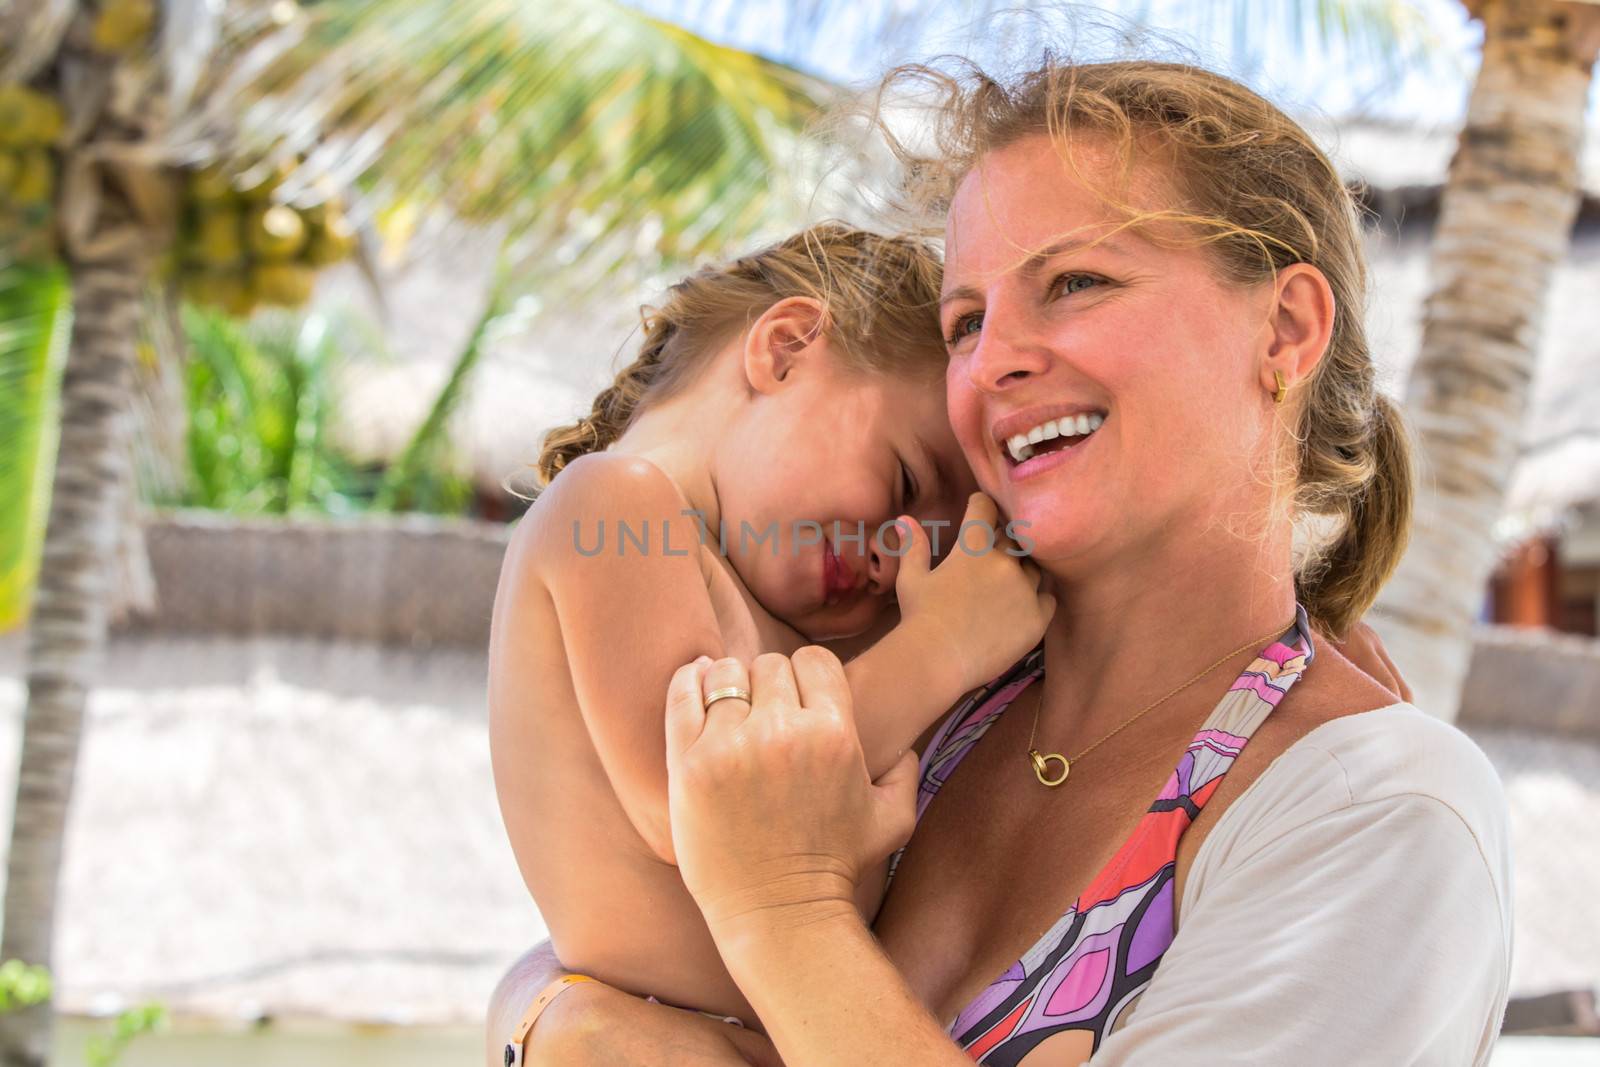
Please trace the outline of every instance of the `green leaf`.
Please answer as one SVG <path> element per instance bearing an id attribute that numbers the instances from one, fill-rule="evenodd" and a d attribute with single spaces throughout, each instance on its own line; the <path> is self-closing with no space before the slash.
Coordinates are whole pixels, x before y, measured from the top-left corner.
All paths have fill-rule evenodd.
<path id="1" fill-rule="evenodd" d="M 834 91 L 823 82 L 761 57 L 715 43 L 609 0 L 479 0 L 466 8 L 453 0 L 331 0 L 313 7 L 301 43 L 277 60 L 240 100 L 218 93 L 210 104 L 220 114 L 247 106 L 256 150 L 310 150 L 309 166 L 350 176 L 362 172 L 378 201 L 410 201 L 423 215 L 441 208 L 473 219 L 505 222 L 512 240 L 523 237 L 570 252 L 559 273 L 581 285 L 640 257 L 640 249 L 587 241 L 583 235 L 648 225 L 657 235 L 651 252 L 662 261 L 690 261 L 748 239 L 752 230 L 797 222 L 796 203 L 773 176 L 792 172 L 798 137 Z"/>
<path id="2" fill-rule="evenodd" d="M 64 271 L 55 267 L 12 266 L 0 269 L 0 633 L 16 627 L 26 618 L 38 569 L 47 516 L 58 431 L 57 420 L 60 380 L 70 329 L 69 289 Z"/>

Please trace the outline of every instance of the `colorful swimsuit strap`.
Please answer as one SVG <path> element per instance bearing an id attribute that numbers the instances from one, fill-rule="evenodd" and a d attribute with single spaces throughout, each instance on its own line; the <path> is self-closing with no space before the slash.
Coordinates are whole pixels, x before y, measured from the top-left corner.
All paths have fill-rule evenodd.
<path id="1" fill-rule="evenodd" d="M 1315 655 L 1304 609 L 1298 609 L 1295 625 L 1266 647 L 1236 679 L 1192 739 L 1171 776 L 1130 837 L 1060 919 L 956 1018 L 949 1030 L 976 1062 L 1015 1066 L 1038 1044 L 1054 1037 L 1050 1058 L 1091 1055 L 1103 1038 L 1126 1020 L 1174 937 L 1173 896 L 1178 843 L 1257 728 L 1301 676 Z M 962 758 L 1017 695 L 1042 674 L 1042 653 L 1038 649 L 956 711 L 936 736 L 924 760 L 918 807 L 919 817 Z"/>
<path id="2" fill-rule="evenodd" d="M 1010 702 L 1034 680 L 1042 675 L 1043 648 L 1040 644 L 999 677 L 967 696 L 945 719 L 924 750 L 920 763 L 918 794 L 915 815 L 918 822 L 948 775 Z M 891 856 L 886 877 L 886 886 L 892 882 L 904 851 L 903 847 Z"/>

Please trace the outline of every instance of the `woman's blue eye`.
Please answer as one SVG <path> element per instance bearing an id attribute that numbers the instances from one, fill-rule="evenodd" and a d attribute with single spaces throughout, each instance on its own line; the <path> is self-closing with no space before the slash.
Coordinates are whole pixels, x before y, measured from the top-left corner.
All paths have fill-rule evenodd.
<path id="1" fill-rule="evenodd" d="M 1098 284 L 1099 279 L 1090 275 L 1076 274 L 1064 276 L 1057 283 L 1065 293 L 1070 293 L 1078 292 Z"/>
<path id="2" fill-rule="evenodd" d="M 949 344 L 953 345 L 960 340 L 977 332 L 981 328 L 982 320 L 982 314 L 973 313 L 959 317 L 953 325 L 946 339 Z"/>

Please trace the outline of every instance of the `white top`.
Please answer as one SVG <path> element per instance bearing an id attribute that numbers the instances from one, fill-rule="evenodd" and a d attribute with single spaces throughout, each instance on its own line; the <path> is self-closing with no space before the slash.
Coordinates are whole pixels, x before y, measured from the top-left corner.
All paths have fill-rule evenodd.
<path id="1" fill-rule="evenodd" d="M 1186 1063 L 1349 1067 L 1356 1065 L 1455 1067 L 1487 1063 L 1506 1005 L 1511 957 L 1511 881 L 1507 809 L 1500 781 L 1485 755 L 1464 733 L 1406 703 L 1329 721 L 1289 748 L 1225 811 L 1201 847 L 1188 874 L 1175 938 L 1128 1022 L 1104 1041 L 1091 1067 L 1152 1067 Z"/>

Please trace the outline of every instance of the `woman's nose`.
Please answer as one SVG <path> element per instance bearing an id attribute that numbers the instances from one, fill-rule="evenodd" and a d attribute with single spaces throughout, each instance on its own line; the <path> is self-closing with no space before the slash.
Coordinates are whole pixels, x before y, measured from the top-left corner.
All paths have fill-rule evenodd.
<path id="1" fill-rule="evenodd" d="M 993 310 L 985 318 L 982 331 L 967 360 L 966 372 L 972 386 L 987 393 L 1000 393 L 1044 372 L 1049 367 L 1050 357 L 1048 349 L 1036 339 L 1031 325 L 1018 316 L 996 315 Z"/>

